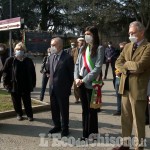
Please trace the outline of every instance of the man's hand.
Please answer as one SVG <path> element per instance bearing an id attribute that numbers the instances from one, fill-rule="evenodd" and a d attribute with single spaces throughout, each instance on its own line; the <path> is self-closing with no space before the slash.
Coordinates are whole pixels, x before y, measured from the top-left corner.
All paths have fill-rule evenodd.
<path id="1" fill-rule="evenodd" d="M 50 74 L 46 73 L 46 76 L 49 77 L 50 77 Z"/>
<path id="2" fill-rule="evenodd" d="M 126 61 L 123 66 L 127 69 L 128 69 L 128 65 L 130 61 Z"/>

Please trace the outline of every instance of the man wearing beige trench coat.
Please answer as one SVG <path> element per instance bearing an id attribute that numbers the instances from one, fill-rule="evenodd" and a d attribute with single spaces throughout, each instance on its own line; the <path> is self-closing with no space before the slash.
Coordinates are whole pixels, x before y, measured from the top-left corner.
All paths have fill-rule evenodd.
<path id="1" fill-rule="evenodd" d="M 144 37 L 145 28 L 140 22 L 136 21 L 133 22 L 129 24 L 129 38 L 131 42 L 127 44 L 124 48 L 122 52 L 116 61 L 115 67 L 122 73 L 120 83 L 119 93 L 122 94 L 122 109 L 121 116 L 122 132 L 123 140 L 124 144 L 121 147 L 113 148 L 113 150 L 129 150 L 129 146 L 128 143 L 131 136 L 132 131 L 132 127 L 134 127 L 135 131 L 135 136 L 137 140 L 138 138 L 138 142 L 134 145 L 130 142 L 135 149 L 136 150 L 142 150 L 144 146 L 145 132 L 145 113 L 147 102 L 147 88 L 150 75 L 150 43 L 148 43 Z"/>

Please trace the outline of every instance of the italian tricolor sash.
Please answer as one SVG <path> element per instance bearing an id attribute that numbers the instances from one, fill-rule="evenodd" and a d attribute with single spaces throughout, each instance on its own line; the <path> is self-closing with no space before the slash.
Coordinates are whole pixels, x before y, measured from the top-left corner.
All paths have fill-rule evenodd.
<path id="1" fill-rule="evenodd" d="M 92 93 L 90 105 L 90 108 L 94 108 L 95 109 L 100 108 L 100 107 L 102 103 L 101 96 L 102 98 L 101 91 L 101 87 L 103 86 L 103 82 L 102 81 L 98 81 L 94 80 L 92 83 L 93 90 Z M 84 54 L 83 55 L 84 65 L 86 69 L 88 72 L 88 73 L 92 71 L 93 70 L 95 66 L 91 59 L 90 53 L 90 49 L 89 45 L 88 45 Z"/>
<path id="2" fill-rule="evenodd" d="M 94 69 L 94 65 L 91 59 L 90 54 L 90 49 L 89 45 L 88 45 L 86 50 L 83 56 L 84 60 L 84 64 L 88 72 L 90 72 Z"/>

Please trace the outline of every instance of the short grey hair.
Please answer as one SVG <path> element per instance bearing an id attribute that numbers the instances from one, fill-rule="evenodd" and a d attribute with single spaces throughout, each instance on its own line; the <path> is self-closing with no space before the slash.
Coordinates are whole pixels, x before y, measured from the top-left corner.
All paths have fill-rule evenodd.
<path id="1" fill-rule="evenodd" d="M 62 38 L 58 37 L 54 37 L 56 38 L 51 39 L 57 41 L 58 44 L 59 42 L 59 45 L 62 49 L 63 47 L 63 42 Z"/>
<path id="2" fill-rule="evenodd" d="M 132 26 L 136 26 L 138 31 L 145 31 L 145 27 L 141 22 L 137 21 L 134 21 L 130 23 L 129 28 Z"/>

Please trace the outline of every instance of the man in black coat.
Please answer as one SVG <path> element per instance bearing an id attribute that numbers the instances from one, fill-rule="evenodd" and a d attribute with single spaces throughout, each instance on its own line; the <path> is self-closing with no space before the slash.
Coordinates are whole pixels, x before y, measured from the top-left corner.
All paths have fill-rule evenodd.
<path id="1" fill-rule="evenodd" d="M 67 136 L 69 133 L 69 97 L 71 93 L 71 89 L 73 82 L 74 78 L 73 76 L 74 68 L 74 64 L 73 59 L 70 55 L 63 51 L 63 42 L 61 38 L 57 37 L 51 40 L 51 56 L 49 57 L 48 68 L 48 72 L 50 76 L 50 83 L 49 88 L 51 103 L 52 119 L 54 123 L 54 128 L 49 131 L 49 133 L 56 133 L 60 131 L 62 136 Z M 60 121 L 61 119 L 59 118 L 62 118 L 62 122 Z"/>

